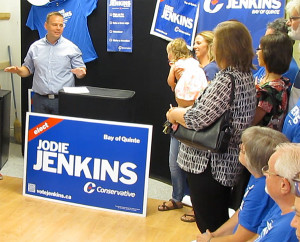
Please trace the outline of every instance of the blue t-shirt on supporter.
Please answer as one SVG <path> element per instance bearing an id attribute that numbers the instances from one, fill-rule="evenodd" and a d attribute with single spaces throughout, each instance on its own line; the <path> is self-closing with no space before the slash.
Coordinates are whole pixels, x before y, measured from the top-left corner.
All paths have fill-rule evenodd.
<path id="1" fill-rule="evenodd" d="M 300 98 L 299 98 L 297 103 L 286 116 L 283 127 L 282 132 L 282 133 L 286 135 L 286 136 L 291 142 L 296 143 L 300 143 Z"/>
<path id="2" fill-rule="evenodd" d="M 297 237 L 296 236 L 296 230 L 290 226 L 290 224 L 295 214 L 295 212 L 291 212 L 283 215 L 281 215 L 281 210 L 276 203 L 271 209 L 267 215 L 259 228 L 257 232 L 260 236 L 254 241 L 257 242 L 268 242 L 272 241 L 289 242 L 294 242 L 298 241 Z"/>
<path id="3" fill-rule="evenodd" d="M 246 189 L 245 190 L 244 196 L 240 206 L 240 209 L 238 217 L 238 223 L 233 232 L 235 233 L 239 225 L 241 225 L 245 228 L 252 232 L 256 233 L 258 228 L 261 223 L 263 219 L 271 208 L 272 208 L 274 204 L 274 200 L 270 198 L 270 197 L 265 191 L 265 177 L 256 178 L 252 175 L 251 175 Z"/>
<path id="4" fill-rule="evenodd" d="M 40 38 L 44 38 L 47 32 L 44 26 L 46 19 L 47 14 L 54 11 L 60 12 L 64 16 L 64 20 L 65 26 L 63 34 L 64 37 L 70 40 L 79 47 L 82 52 L 82 57 L 85 62 L 90 62 L 98 57 L 94 48 L 89 32 L 87 22 L 87 18 L 93 11 L 97 6 L 98 0 L 54 0 L 42 6 L 32 6 L 28 17 L 26 25 L 33 30 L 38 30 Z"/>
<path id="5" fill-rule="evenodd" d="M 291 89 L 291 90 L 288 102 L 288 111 L 291 111 L 292 108 L 296 106 L 297 103 L 299 98 L 300 98 L 300 71 L 299 71 L 296 76 L 295 81 Z"/>
<path id="6" fill-rule="evenodd" d="M 208 81 L 212 81 L 214 79 L 215 75 L 219 70 L 219 68 L 216 63 L 215 61 L 212 61 L 203 68 L 204 71 L 207 79 Z"/>
<path id="7" fill-rule="evenodd" d="M 256 179 L 253 175 L 251 175 L 240 207 L 239 216 L 239 224 L 250 231 L 256 233 L 258 228 L 261 223 L 263 219 L 271 208 L 272 208 L 274 204 L 274 200 L 265 192 L 265 176 Z"/>

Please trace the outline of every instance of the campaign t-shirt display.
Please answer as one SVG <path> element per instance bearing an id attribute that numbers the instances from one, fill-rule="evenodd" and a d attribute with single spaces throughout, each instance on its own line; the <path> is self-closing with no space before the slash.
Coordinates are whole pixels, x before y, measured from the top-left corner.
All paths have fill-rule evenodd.
<path id="1" fill-rule="evenodd" d="M 33 30 L 38 30 L 40 38 L 44 38 L 47 32 L 44 26 L 46 19 L 48 13 L 55 11 L 60 12 L 64 17 L 64 21 L 65 27 L 63 33 L 64 37 L 70 40 L 74 43 L 79 47 L 83 54 L 83 58 L 84 62 L 88 62 L 92 61 L 98 57 L 93 45 L 89 32 L 87 22 L 87 18 L 93 11 L 97 6 L 98 0 L 54 0 L 42 6 L 32 6 L 30 11 L 28 17 L 26 25 Z"/>

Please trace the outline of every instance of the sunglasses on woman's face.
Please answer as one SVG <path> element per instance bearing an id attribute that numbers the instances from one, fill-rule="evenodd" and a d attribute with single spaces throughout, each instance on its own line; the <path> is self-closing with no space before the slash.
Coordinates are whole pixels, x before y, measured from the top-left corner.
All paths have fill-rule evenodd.
<path id="1" fill-rule="evenodd" d="M 290 22 L 300 19 L 300 16 L 293 16 L 289 17 L 289 20 Z"/>

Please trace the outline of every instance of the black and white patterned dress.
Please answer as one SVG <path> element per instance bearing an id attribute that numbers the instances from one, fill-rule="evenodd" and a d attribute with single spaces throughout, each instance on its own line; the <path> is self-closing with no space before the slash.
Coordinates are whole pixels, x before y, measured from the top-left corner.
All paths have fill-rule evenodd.
<path id="1" fill-rule="evenodd" d="M 235 82 L 234 101 L 231 107 L 233 118 L 234 135 L 231 138 L 227 152 L 222 154 L 214 153 L 207 151 L 198 150 L 182 143 L 180 145 L 177 161 L 180 168 L 190 173 L 199 174 L 203 172 L 207 167 L 209 161 L 211 161 L 210 165 L 213 178 L 225 186 L 233 186 L 236 180 L 238 174 L 240 174 L 242 167 L 238 160 L 239 152 L 238 144 L 239 146 L 242 131 L 250 125 L 254 116 L 256 108 L 256 94 L 254 80 L 251 72 L 247 73 L 239 71 L 230 67 L 218 72 L 213 80 L 205 92 L 195 103 L 194 107 L 189 109 L 184 116 L 185 121 L 188 128 L 196 130 L 204 129 L 218 119 L 229 107 L 229 103 L 231 91 L 231 81 L 230 76 L 225 73 L 229 73 L 233 75 Z"/>

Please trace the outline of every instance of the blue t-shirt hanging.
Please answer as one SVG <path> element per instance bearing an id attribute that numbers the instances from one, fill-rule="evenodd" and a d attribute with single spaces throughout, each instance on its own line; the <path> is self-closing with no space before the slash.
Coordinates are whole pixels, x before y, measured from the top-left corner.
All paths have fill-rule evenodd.
<path id="1" fill-rule="evenodd" d="M 83 58 L 84 62 L 88 62 L 92 61 L 98 57 L 93 45 L 89 32 L 87 22 L 87 18 L 93 11 L 97 6 L 98 0 L 54 0 L 45 5 L 41 6 L 32 6 L 30 11 L 28 17 L 26 25 L 33 30 L 38 30 L 40 38 L 44 38 L 47 32 L 44 26 L 46 19 L 47 14 L 51 12 L 56 11 L 60 12 L 64 17 L 65 28 L 63 34 L 64 37 L 70 40 L 74 43 L 79 47 L 83 54 Z"/>

